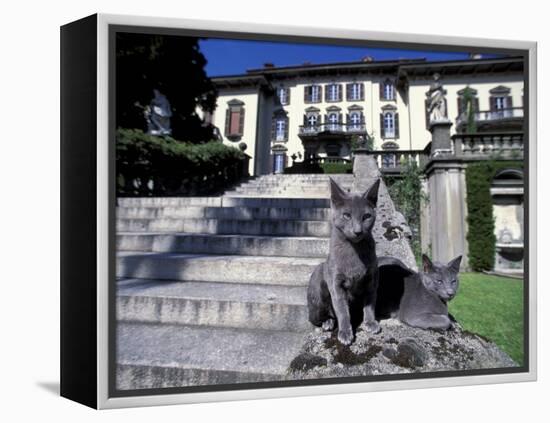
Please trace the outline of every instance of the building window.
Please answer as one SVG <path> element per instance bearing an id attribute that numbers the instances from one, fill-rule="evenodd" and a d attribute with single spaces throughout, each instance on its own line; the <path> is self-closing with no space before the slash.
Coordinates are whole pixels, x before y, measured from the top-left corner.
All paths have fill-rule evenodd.
<path id="1" fill-rule="evenodd" d="M 308 86 L 304 86 L 304 102 L 307 103 L 317 103 L 321 101 L 322 93 L 322 87 L 319 85 L 312 85 Z"/>
<path id="2" fill-rule="evenodd" d="M 380 86 L 380 96 L 381 100 L 383 100 L 390 101 L 395 100 L 395 88 L 394 84 L 391 80 L 387 79 Z"/>
<path id="3" fill-rule="evenodd" d="M 279 99 L 280 104 L 283 105 L 289 105 L 290 103 L 290 88 L 280 87 L 277 90 L 277 95 Z"/>
<path id="4" fill-rule="evenodd" d="M 240 139 L 243 135 L 244 131 L 244 118 L 245 114 L 244 103 L 238 100 L 233 100 L 228 103 L 228 108 L 226 112 L 225 133 L 226 137 L 232 140 Z"/>
<path id="5" fill-rule="evenodd" d="M 284 173 L 284 171 L 286 164 L 286 154 L 284 153 L 277 153 L 273 155 L 273 172 L 276 173 Z"/>
<path id="6" fill-rule="evenodd" d="M 331 84 L 326 86 L 326 96 L 325 100 L 328 102 L 337 102 L 342 100 L 341 85 L 339 84 Z"/>
<path id="7" fill-rule="evenodd" d="M 272 131 L 271 138 L 273 142 L 284 142 L 288 141 L 288 118 L 283 112 L 273 117 L 272 126 Z"/>
<path id="8" fill-rule="evenodd" d="M 351 130 L 358 130 L 362 129 L 363 117 L 362 113 L 358 111 L 354 111 L 349 114 L 348 129 Z"/>
<path id="9" fill-rule="evenodd" d="M 347 85 L 347 96 L 346 96 L 348 101 L 360 101 L 364 99 L 364 85 L 361 83 L 352 83 Z"/>
<path id="10" fill-rule="evenodd" d="M 512 116 L 512 104 L 510 96 L 494 96 L 490 97 L 490 101 L 491 113 L 493 118 L 504 118 Z"/>
<path id="11" fill-rule="evenodd" d="M 380 120 L 381 132 L 382 138 L 399 138 L 399 128 L 398 113 L 392 110 L 384 111 L 380 116 Z"/>
<path id="12" fill-rule="evenodd" d="M 339 113 L 333 112 L 332 112 L 327 115 L 328 130 L 332 131 L 336 131 L 340 129 L 340 122 Z"/>
<path id="13" fill-rule="evenodd" d="M 317 126 L 319 116 L 315 114 L 312 114 L 308 116 L 306 120 L 307 120 L 307 126 L 308 126 L 312 127 Z"/>

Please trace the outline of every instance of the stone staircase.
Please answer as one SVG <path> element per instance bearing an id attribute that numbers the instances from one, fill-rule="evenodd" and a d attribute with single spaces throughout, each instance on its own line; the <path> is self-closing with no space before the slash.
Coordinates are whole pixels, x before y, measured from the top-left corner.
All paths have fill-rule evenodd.
<path id="1" fill-rule="evenodd" d="M 267 175 L 250 181 L 221 197 L 197 198 L 119 198 L 117 210 L 117 389 L 131 389 L 172 387 L 195 385 L 284 380 L 291 360 L 298 354 L 306 333 L 311 327 L 307 321 L 306 288 L 312 269 L 328 255 L 329 220 L 328 177 L 324 175 Z M 353 175 L 337 175 L 335 179 L 345 187 L 351 188 Z"/>

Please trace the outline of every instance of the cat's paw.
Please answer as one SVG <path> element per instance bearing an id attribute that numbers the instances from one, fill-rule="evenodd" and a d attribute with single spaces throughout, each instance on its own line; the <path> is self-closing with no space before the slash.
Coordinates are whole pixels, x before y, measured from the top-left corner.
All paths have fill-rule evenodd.
<path id="1" fill-rule="evenodd" d="M 322 323 L 322 327 L 323 331 L 327 331 L 325 332 L 332 331 L 335 327 L 335 320 L 331 318 L 328 319 Z"/>
<path id="2" fill-rule="evenodd" d="M 382 330 L 378 321 L 374 320 L 375 321 L 365 322 L 364 324 L 365 330 L 370 333 L 375 334 L 379 333 Z"/>
<path id="3" fill-rule="evenodd" d="M 350 327 L 350 329 L 339 330 L 338 333 L 338 339 L 341 344 L 348 346 L 352 344 L 353 340 L 354 337 L 353 332 Z"/>

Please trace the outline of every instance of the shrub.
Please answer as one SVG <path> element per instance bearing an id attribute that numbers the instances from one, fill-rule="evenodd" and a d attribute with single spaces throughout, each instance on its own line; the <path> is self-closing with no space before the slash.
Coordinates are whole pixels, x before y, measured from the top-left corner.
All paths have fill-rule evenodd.
<path id="1" fill-rule="evenodd" d="M 328 174 L 337 174 L 352 173 L 353 169 L 353 165 L 350 163 L 325 163 L 320 165 L 323 171 L 323 173 Z"/>
<path id="2" fill-rule="evenodd" d="M 142 130 L 128 129 L 118 129 L 116 133 L 116 153 L 117 193 L 121 195 L 185 195 L 212 194 L 222 191 L 241 177 L 244 173 L 244 162 L 247 156 L 239 149 L 227 146 L 217 141 L 213 141 L 201 144 L 192 144 L 178 141 L 169 137 L 159 137 L 146 134 Z"/>

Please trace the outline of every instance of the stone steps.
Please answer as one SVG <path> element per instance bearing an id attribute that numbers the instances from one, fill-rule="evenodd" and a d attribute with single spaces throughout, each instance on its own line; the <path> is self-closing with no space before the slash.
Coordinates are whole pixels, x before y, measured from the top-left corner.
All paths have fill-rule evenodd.
<path id="1" fill-rule="evenodd" d="M 158 253 L 131 252 L 117 252 L 116 274 L 117 278 L 132 278 L 189 281 L 222 282 L 269 285 L 306 286 L 313 270 L 317 264 L 324 260 L 320 258 L 304 258 L 253 256 L 192 254 Z"/>
<path id="2" fill-rule="evenodd" d="M 119 322 L 117 326 L 117 377 L 116 384 L 118 389 L 133 389 L 156 388 L 242 383 L 264 381 L 285 380 L 289 362 L 297 355 L 304 340 L 304 334 L 295 332 L 254 330 L 160 324 L 150 324 Z"/>
<path id="3" fill-rule="evenodd" d="M 179 253 L 198 254 L 202 253 L 215 254 L 266 256 L 299 257 L 318 257 L 322 258 L 328 255 L 329 238 L 305 237 L 284 237 L 262 236 L 227 235 L 194 234 L 124 233 L 118 232 L 117 237 L 117 251 L 153 252 L 166 253 Z"/>
<path id="4" fill-rule="evenodd" d="M 328 237 L 330 233 L 330 223 L 323 221 L 285 220 L 240 220 L 218 219 L 182 219 L 160 218 L 156 219 L 118 218 L 116 224 L 117 231 L 124 232 L 176 232 L 210 234 L 233 234 L 312 237 Z"/>
<path id="5" fill-rule="evenodd" d="M 276 330 L 302 332 L 310 327 L 307 317 L 306 296 L 306 288 L 301 286 L 294 287 L 271 285 L 248 285 L 212 282 L 177 282 L 136 279 L 125 279 L 117 282 L 117 321 L 221 327 L 230 327 L 250 329 Z"/>
<path id="6" fill-rule="evenodd" d="M 252 220 L 257 219 L 269 219 L 314 220 L 325 221 L 329 219 L 330 215 L 330 209 L 326 208 L 294 208 L 272 207 L 204 207 L 200 206 L 174 207 L 153 206 L 151 207 L 117 207 L 117 217 L 122 218 L 195 218 L 218 219 Z"/>
<path id="7" fill-rule="evenodd" d="M 234 195 L 236 196 L 210 197 L 151 197 L 129 198 L 119 198 L 116 204 L 120 207 L 138 207 L 142 208 L 175 207 L 188 207 L 192 206 L 215 207 L 237 207 L 260 208 L 330 208 L 330 202 L 328 198 L 289 198 L 269 196 L 263 197 L 253 197 Z"/>

